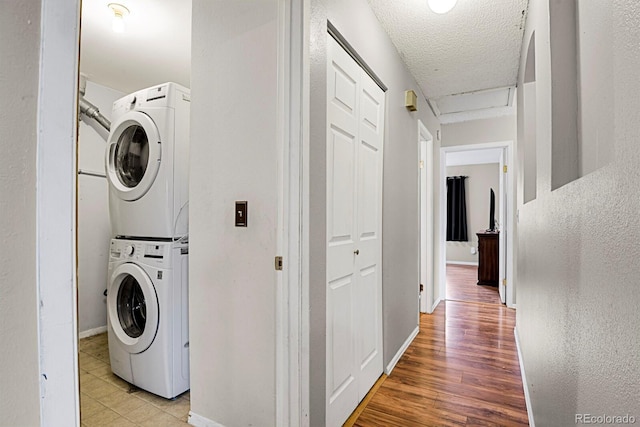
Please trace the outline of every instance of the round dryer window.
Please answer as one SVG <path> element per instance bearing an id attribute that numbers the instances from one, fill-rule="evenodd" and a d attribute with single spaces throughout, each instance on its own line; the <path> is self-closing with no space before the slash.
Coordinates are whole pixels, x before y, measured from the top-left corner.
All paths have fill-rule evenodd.
<path id="1" fill-rule="evenodd" d="M 125 263 L 117 267 L 112 273 L 108 287 L 107 300 L 107 308 L 109 325 L 120 343 L 129 353 L 139 353 L 146 350 L 152 343 L 156 335 L 159 324 L 159 306 L 155 288 L 148 274 L 138 265 L 134 263 Z"/>
<path id="2" fill-rule="evenodd" d="M 131 188 L 137 186 L 143 178 L 146 171 L 149 158 L 149 141 L 146 133 L 142 127 L 137 125 L 131 125 L 123 131 L 118 140 L 115 150 L 115 166 L 119 180 L 126 187 Z"/>
<path id="3" fill-rule="evenodd" d="M 149 116 L 139 111 L 129 111 L 122 116 L 112 124 L 106 152 L 106 171 L 109 184 L 121 200 L 133 201 L 142 197 L 152 186 L 157 175 L 161 159 L 161 141 L 157 126 Z"/>

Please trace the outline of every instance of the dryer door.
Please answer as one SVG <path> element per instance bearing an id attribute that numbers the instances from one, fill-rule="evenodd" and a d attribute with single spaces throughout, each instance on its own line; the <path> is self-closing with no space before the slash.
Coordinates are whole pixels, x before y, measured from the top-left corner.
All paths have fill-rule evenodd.
<path id="1" fill-rule="evenodd" d="M 117 338 L 130 353 L 139 353 L 145 351 L 152 343 L 156 335 L 159 323 L 159 306 L 156 292 L 151 280 L 144 270 L 134 263 L 125 263 L 116 268 L 111 276 L 109 285 L 107 306 L 110 325 Z"/>
<path id="2" fill-rule="evenodd" d="M 142 197 L 152 186 L 159 169 L 161 158 L 161 142 L 159 132 L 153 120 L 144 113 L 136 111 L 129 111 L 112 124 L 106 151 L 106 172 L 110 186 L 114 189 L 121 200 L 133 201 Z"/>

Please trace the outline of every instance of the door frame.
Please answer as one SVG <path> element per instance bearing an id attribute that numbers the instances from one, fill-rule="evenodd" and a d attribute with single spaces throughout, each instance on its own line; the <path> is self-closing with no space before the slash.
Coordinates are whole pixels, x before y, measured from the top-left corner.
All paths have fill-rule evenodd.
<path id="1" fill-rule="evenodd" d="M 501 224 L 506 230 L 502 237 L 506 234 L 506 252 L 505 256 L 506 278 L 500 278 L 499 286 L 503 286 L 502 279 L 506 279 L 506 305 L 511 308 L 515 308 L 515 301 L 514 264 L 513 250 L 514 246 L 514 235 L 515 199 L 514 194 L 515 190 L 514 181 L 515 177 L 514 148 L 514 141 L 505 141 L 442 147 L 440 151 L 440 198 L 439 251 L 439 290 L 441 298 L 446 298 L 446 192 L 446 153 L 496 148 L 504 149 L 504 157 L 508 172 L 501 173 L 501 185 L 506 185 L 506 192 L 508 200 L 501 210 L 501 214 L 506 208 L 507 214 L 506 222 L 501 216 Z"/>
<path id="2" fill-rule="evenodd" d="M 80 0 L 66 0 L 64 4 L 41 1 L 40 32 L 40 48 L 38 94 L 36 198 L 36 284 L 38 320 L 38 343 L 40 363 L 40 421 L 42 425 L 80 425 L 77 311 L 77 259 L 76 255 L 77 233 L 76 206 L 77 171 L 76 152 L 78 121 L 78 87 Z"/>
<path id="3" fill-rule="evenodd" d="M 36 208 L 37 236 L 36 245 L 37 259 L 38 335 L 40 358 L 40 420 L 43 425 L 60 425 L 79 426 L 80 418 L 77 318 L 76 201 L 77 165 L 76 161 L 79 61 L 80 0 L 65 0 L 63 5 L 42 1 L 40 24 L 41 31 L 37 140 L 38 158 Z M 279 0 L 278 62 L 279 66 L 279 144 L 280 174 L 278 235 L 280 254 L 286 257 L 283 273 L 278 275 L 276 346 L 276 425 L 309 425 L 309 322 L 308 237 L 309 65 L 308 45 L 304 42 L 309 40 L 309 0 Z"/>
<path id="4" fill-rule="evenodd" d="M 432 135 L 420 119 L 418 122 L 418 131 L 419 157 L 420 167 L 418 176 L 419 182 L 419 187 L 420 249 L 419 254 L 420 270 L 420 282 L 423 286 L 423 290 L 420 294 L 420 301 L 419 312 L 426 313 L 432 313 L 437 305 L 434 296 L 434 189 L 434 180 L 435 174 L 433 173 L 434 155 L 433 147 L 434 143 Z"/>
<path id="5" fill-rule="evenodd" d="M 309 20 L 310 0 L 279 0 L 278 5 L 278 133 L 277 138 L 278 160 L 278 202 L 277 251 L 283 258 L 283 271 L 276 275 L 276 421 L 276 425 L 285 427 L 309 425 L 309 292 L 309 122 L 309 77 L 310 73 L 309 52 Z"/>

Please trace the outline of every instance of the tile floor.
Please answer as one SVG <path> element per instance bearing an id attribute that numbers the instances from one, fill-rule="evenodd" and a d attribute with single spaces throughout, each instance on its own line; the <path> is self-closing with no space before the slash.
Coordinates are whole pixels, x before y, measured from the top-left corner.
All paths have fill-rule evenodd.
<path id="1" fill-rule="evenodd" d="M 108 334 L 104 333 L 80 340 L 79 347 L 81 414 L 81 426 L 92 427 L 104 426 L 115 427 L 149 426 L 158 427 L 188 426 L 187 419 L 190 406 L 189 390 L 172 401 L 154 395 L 130 385 L 113 374 L 110 368 L 107 338 Z"/>

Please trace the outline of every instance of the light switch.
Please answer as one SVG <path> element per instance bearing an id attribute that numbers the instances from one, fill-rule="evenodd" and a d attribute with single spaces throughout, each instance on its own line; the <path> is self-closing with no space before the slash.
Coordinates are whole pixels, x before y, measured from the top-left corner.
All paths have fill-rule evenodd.
<path id="1" fill-rule="evenodd" d="M 247 221 L 248 201 L 235 201 L 235 227 L 247 227 Z"/>

